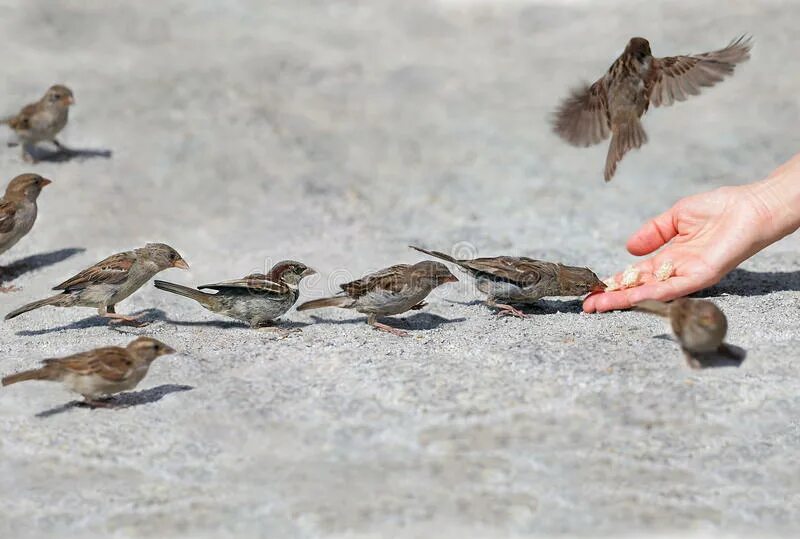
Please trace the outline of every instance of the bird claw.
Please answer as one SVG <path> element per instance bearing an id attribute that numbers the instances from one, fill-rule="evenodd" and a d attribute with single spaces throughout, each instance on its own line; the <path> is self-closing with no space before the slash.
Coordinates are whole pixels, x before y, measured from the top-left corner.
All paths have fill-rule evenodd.
<path id="1" fill-rule="evenodd" d="M 410 310 L 420 310 L 427 306 L 428 304 L 427 302 L 423 301 L 419 303 L 410 308 Z"/>
<path id="2" fill-rule="evenodd" d="M 9 285 L 11 286 L 0 286 L 0 293 L 5 293 L 16 292 L 21 290 L 21 288 L 13 285 Z"/>
<path id="3" fill-rule="evenodd" d="M 381 331 L 392 334 L 396 336 L 403 337 L 407 337 L 411 335 L 407 332 L 379 322 L 374 322 L 376 323 L 371 324 L 375 330 Z"/>
<path id="4" fill-rule="evenodd" d="M 272 326 L 267 325 L 255 328 L 257 331 L 267 333 L 267 332 L 272 333 L 277 335 L 283 339 L 287 338 L 290 334 L 302 333 L 302 329 L 298 328 L 283 328 Z"/>
<path id="5" fill-rule="evenodd" d="M 511 316 L 519 318 L 528 318 L 528 315 L 522 311 L 510 305 L 504 304 L 494 304 L 492 306 L 498 309 L 497 316 Z"/>

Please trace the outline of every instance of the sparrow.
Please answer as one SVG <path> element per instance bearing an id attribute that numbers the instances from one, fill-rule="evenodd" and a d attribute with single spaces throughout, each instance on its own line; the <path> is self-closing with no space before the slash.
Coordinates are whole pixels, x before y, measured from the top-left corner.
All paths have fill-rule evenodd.
<path id="1" fill-rule="evenodd" d="M 399 336 L 408 336 L 408 333 L 379 322 L 378 317 L 400 314 L 409 310 L 416 310 L 425 306 L 424 300 L 437 286 L 451 282 L 457 282 L 457 278 L 450 273 L 446 266 L 438 262 L 424 261 L 413 265 L 403 264 L 395 265 L 367 275 L 357 280 L 340 285 L 342 292 L 337 296 L 309 301 L 299 306 L 296 310 L 301 311 L 329 307 L 337 307 L 355 310 L 368 316 L 367 323 L 376 329 Z"/>
<path id="2" fill-rule="evenodd" d="M 49 88 L 45 94 L 39 101 L 27 105 L 16 115 L 5 119 L 0 122 L 8 125 L 15 133 L 21 142 L 23 160 L 30 162 L 35 162 L 35 158 L 29 153 L 29 146 L 41 142 L 52 142 L 61 152 L 70 151 L 55 138 L 67 124 L 69 107 L 75 103 L 72 91 L 64 85 L 57 84 Z"/>
<path id="3" fill-rule="evenodd" d="M 657 107 L 669 105 L 700 93 L 701 88 L 712 86 L 732 74 L 736 65 L 748 59 L 752 43 L 749 37 L 741 36 L 721 50 L 693 55 L 657 58 L 652 55 L 649 42 L 639 36 L 630 40 L 621 56 L 616 59 L 604 76 L 591 85 L 585 84 L 573 90 L 556 111 L 552 120 L 554 132 L 571 145 L 585 147 L 599 143 L 611 136 L 604 173 L 605 181 L 610 181 L 616 170 L 617 164 L 629 150 L 641 147 L 648 140 L 640 120 L 651 104 Z"/>
<path id="4" fill-rule="evenodd" d="M 442 259 L 458 266 L 475 278 L 478 289 L 488 296 L 485 305 L 499 310 L 497 314 L 515 316 L 523 318 L 528 315 L 515 308 L 511 304 L 530 304 L 544 297 L 557 296 L 581 296 L 592 292 L 605 290 L 606 285 L 588 268 L 570 266 L 523 257 L 504 256 L 459 260 L 441 252 L 428 250 L 414 246 L 409 247 L 418 251 Z"/>
<path id="5" fill-rule="evenodd" d="M 60 358 L 44 359 L 42 367 L 7 376 L 2 379 L 2 385 L 6 386 L 27 380 L 39 380 L 60 382 L 70 390 L 83 396 L 85 404 L 95 407 L 107 407 L 112 406 L 101 399 L 123 391 L 133 389 L 145 377 L 151 364 L 157 357 L 175 353 L 173 348 L 155 339 L 147 337 L 138 337 L 125 347 L 109 346 Z"/>
<path id="6" fill-rule="evenodd" d="M 718 353 L 738 360 L 741 356 L 723 342 L 727 332 L 728 326 L 726 316 L 714 303 L 706 300 L 697 300 L 686 298 L 680 298 L 669 303 L 653 300 L 646 300 L 638 303 L 634 306 L 636 310 L 664 317 L 669 319 L 673 333 L 679 342 L 690 367 L 699 368 L 703 366 L 704 358 L 711 354 Z"/>
<path id="7" fill-rule="evenodd" d="M 159 243 L 148 243 L 142 248 L 115 254 L 86 269 L 52 289 L 64 292 L 23 306 L 6 315 L 4 319 L 9 320 L 29 311 L 45 306 L 68 307 L 76 306 L 97 308 L 99 315 L 110 319 L 112 323 L 124 322 L 133 323 L 139 318 L 116 314 L 115 305 L 132 294 L 159 272 L 169 268 L 189 269 L 188 265 L 177 251 L 167 245 Z"/>
<path id="8" fill-rule="evenodd" d="M 258 273 L 251 274 L 239 279 L 199 286 L 199 290 L 176 284 L 159 280 L 153 281 L 156 288 L 193 299 L 210 311 L 248 323 L 253 328 L 260 328 L 272 326 L 274 320 L 286 313 L 297 301 L 299 294 L 298 284 L 305 277 L 315 274 L 314 270 L 299 262 L 288 260 L 276 263 L 266 275 Z M 204 289 L 217 290 L 214 294 L 200 291 Z"/>
<path id="9" fill-rule="evenodd" d="M 22 174 L 11 180 L 6 189 L 4 195 L 0 200 L 0 255 L 12 247 L 32 229 L 38 213 L 37 200 L 42 188 L 53 182 L 37 174 Z M 0 292 L 9 292 L 11 288 L 0 286 Z"/>

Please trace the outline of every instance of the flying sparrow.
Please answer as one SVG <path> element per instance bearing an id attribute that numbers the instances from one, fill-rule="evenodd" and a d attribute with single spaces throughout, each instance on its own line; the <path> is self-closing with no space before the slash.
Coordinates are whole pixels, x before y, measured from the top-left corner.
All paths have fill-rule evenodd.
<path id="1" fill-rule="evenodd" d="M 342 292 L 339 296 L 314 300 L 302 304 L 296 310 L 301 311 L 329 307 L 337 307 L 355 310 L 368 316 L 367 323 L 376 329 L 400 336 L 408 336 L 408 333 L 379 322 L 378 317 L 400 314 L 407 311 L 421 308 L 425 305 L 423 301 L 433 289 L 440 285 L 457 280 L 444 265 L 438 262 L 424 261 L 413 265 L 403 264 L 395 265 L 365 276 L 360 279 L 340 285 Z"/>
<path id="2" fill-rule="evenodd" d="M 682 347 L 688 363 L 692 368 L 699 368 L 703 366 L 704 358 L 711 354 L 718 353 L 738 360 L 740 355 L 723 342 L 728 328 L 726 316 L 715 304 L 709 301 L 680 298 L 668 303 L 652 300 L 646 300 L 636 304 L 635 309 L 644 312 L 668 318 L 673 332 Z"/>
<path id="3" fill-rule="evenodd" d="M 271 327 L 274 320 L 286 313 L 298 299 L 300 282 L 304 277 L 315 274 L 314 270 L 299 262 L 287 260 L 277 263 L 266 275 L 258 273 L 249 275 L 239 279 L 200 286 L 199 290 L 159 280 L 153 281 L 156 288 L 193 299 L 210 311 L 248 323 L 252 328 Z M 216 294 L 201 292 L 202 288 L 216 290 Z"/>
<path id="4" fill-rule="evenodd" d="M 413 249 L 457 265 L 475 278 L 478 289 L 488 296 L 486 305 L 498 309 L 498 314 L 526 317 L 524 313 L 511 305 L 532 303 L 542 298 L 553 296 L 581 296 L 591 292 L 604 290 L 606 286 L 589 268 L 566 266 L 561 264 L 536 260 L 525 257 L 512 257 L 506 256 L 459 260 L 441 252 L 428 250 L 414 246 L 409 246 Z"/>
<path id="5" fill-rule="evenodd" d="M 572 145 L 584 147 L 599 143 L 611 135 L 604 176 L 606 181 L 610 181 L 615 172 L 618 163 L 629 150 L 641 147 L 648 140 L 640 119 L 652 103 L 655 107 L 671 105 L 674 101 L 685 101 L 689 95 L 699 95 L 701 88 L 712 86 L 733 73 L 736 64 L 747 61 L 752 44 L 750 38 L 742 36 L 720 50 L 694 55 L 658 58 L 652 56 L 649 41 L 640 37 L 632 38 L 621 55 L 611 66 L 606 74 L 590 86 L 586 84 L 573 90 L 570 96 L 563 101 L 553 117 L 553 128 L 555 133 Z"/>
<path id="6" fill-rule="evenodd" d="M 123 391 L 133 389 L 145 377 L 152 362 L 159 356 L 175 353 L 174 349 L 159 341 L 148 337 L 138 337 L 124 348 L 115 346 L 104 347 L 60 358 L 46 359 L 42 361 L 43 367 L 7 376 L 2 379 L 2 385 L 6 386 L 19 382 L 33 380 L 60 382 L 70 390 L 83 396 L 86 404 L 95 407 L 107 407 L 111 405 L 101 399 Z"/>
<path id="7" fill-rule="evenodd" d="M 50 180 L 36 174 L 23 174 L 13 178 L 7 187 L 4 195 L 0 200 L 0 255 L 8 250 L 30 231 L 37 217 L 37 200 L 42 188 L 51 183 Z M 0 292 L 7 292 L 12 289 L 0 286 Z"/>
<path id="8" fill-rule="evenodd" d="M 147 282 L 157 273 L 169 268 L 188 269 L 188 265 L 174 249 L 167 245 L 158 243 L 148 243 L 144 247 L 110 256 L 53 288 L 53 290 L 62 290 L 62 293 L 23 306 L 6 315 L 4 319 L 8 320 L 26 312 L 45 306 L 70 307 L 76 306 L 98 308 L 98 315 L 111 319 L 111 323 L 120 322 L 132 323 L 138 318 L 115 314 L 115 304 L 125 299 Z"/>
<path id="9" fill-rule="evenodd" d="M 72 91 L 64 85 L 54 85 L 48 89 L 44 96 L 39 101 L 27 105 L 16 115 L 6 119 L 1 122 L 7 124 L 15 133 L 21 142 L 23 160 L 30 162 L 35 162 L 34 158 L 29 152 L 29 146 L 41 142 L 52 142 L 60 151 L 69 151 L 55 137 L 67 124 L 69 107 L 75 103 Z"/>

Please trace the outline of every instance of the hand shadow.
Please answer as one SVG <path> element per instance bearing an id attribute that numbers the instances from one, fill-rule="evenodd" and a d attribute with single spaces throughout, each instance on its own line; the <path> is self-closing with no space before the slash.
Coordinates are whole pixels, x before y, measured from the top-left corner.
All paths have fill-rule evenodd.
<path id="1" fill-rule="evenodd" d="M 101 327 L 106 326 L 110 329 L 124 333 L 129 332 L 119 330 L 126 329 L 137 329 L 147 327 L 146 325 L 138 327 L 133 325 L 119 324 L 112 324 L 111 320 L 98 315 L 95 315 L 61 326 L 35 330 L 23 330 L 16 332 L 16 335 L 23 336 L 39 336 L 62 331 L 73 330 L 80 330 L 95 327 Z M 130 314 L 130 316 L 135 316 L 142 315 L 141 322 L 148 323 L 164 317 L 164 313 L 161 309 L 149 308 Z"/>
<path id="2" fill-rule="evenodd" d="M 28 257 L 18 260 L 9 265 L 4 267 L 0 267 L 0 282 L 6 279 L 13 280 L 29 272 L 56 264 L 85 251 L 85 248 L 66 248 L 55 251 L 28 256 Z"/>
<path id="3" fill-rule="evenodd" d="M 582 310 L 582 300 L 563 300 L 541 299 L 534 303 L 528 304 L 510 304 L 527 315 L 543 315 L 561 313 L 570 313 L 581 314 Z M 482 306 L 493 312 L 497 312 L 498 309 L 492 307 L 480 300 L 475 300 L 467 302 L 462 302 L 450 300 L 444 300 L 452 303 L 467 306 Z"/>
<path id="4" fill-rule="evenodd" d="M 800 291 L 800 271 L 778 272 L 763 272 L 751 271 L 738 268 L 730 272 L 719 283 L 692 295 L 696 297 L 713 297 L 728 294 L 742 296 L 758 296 L 783 291 Z"/>
<path id="5" fill-rule="evenodd" d="M 406 317 L 399 316 L 393 317 L 382 317 L 378 320 L 392 327 L 399 328 L 417 330 L 430 330 L 446 324 L 462 322 L 466 320 L 465 318 L 448 319 L 431 313 L 417 313 Z M 364 318 L 352 318 L 341 320 L 327 319 L 313 314 L 311 317 L 315 323 L 325 323 L 334 325 L 355 324 L 364 324 Z"/>
<path id="6" fill-rule="evenodd" d="M 49 162 L 66 162 L 75 159 L 106 158 L 105 159 L 111 158 L 113 153 L 111 149 L 82 149 L 66 147 L 62 143 L 61 148 L 54 151 L 44 149 L 38 146 L 28 146 L 28 152 L 36 161 Z"/>
<path id="7" fill-rule="evenodd" d="M 187 391 L 194 389 L 192 386 L 171 384 L 165 384 L 154 388 L 133 392 L 127 392 L 118 394 L 108 399 L 102 400 L 103 403 L 109 405 L 98 408 L 92 406 L 81 401 L 73 401 L 57 407 L 43 411 L 37 414 L 36 417 L 41 418 L 46 418 L 63 413 L 76 408 L 87 408 L 92 410 L 99 409 L 117 409 L 133 407 L 160 401 L 165 396 L 172 393 Z"/>

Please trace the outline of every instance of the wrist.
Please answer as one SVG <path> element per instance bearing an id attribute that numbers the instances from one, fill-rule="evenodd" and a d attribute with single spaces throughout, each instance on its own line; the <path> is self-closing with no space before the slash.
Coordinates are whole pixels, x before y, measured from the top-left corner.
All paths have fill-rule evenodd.
<path id="1" fill-rule="evenodd" d="M 759 215 L 760 227 L 765 245 L 770 244 L 796 231 L 800 226 L 800 154 L 773 172 L 768 178 L 750 185 L 743 187 Z"/>

